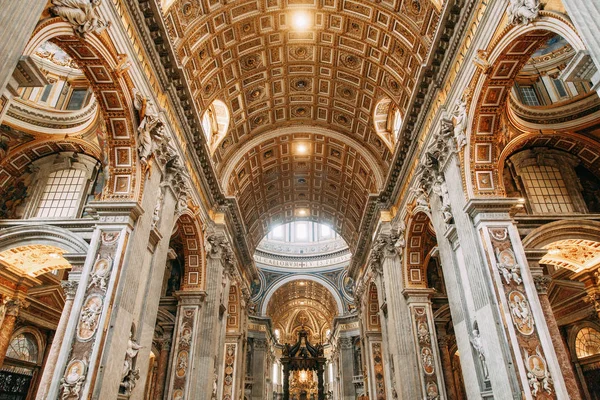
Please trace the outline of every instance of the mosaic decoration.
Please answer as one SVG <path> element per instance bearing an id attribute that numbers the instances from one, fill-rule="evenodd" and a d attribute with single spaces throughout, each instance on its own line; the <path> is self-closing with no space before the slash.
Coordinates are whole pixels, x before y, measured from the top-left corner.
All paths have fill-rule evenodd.
<path id="1" fill-rule="evenodd" d="M 372 348 L 372 355 L 374 374 L 375 400 L 385 400 L 386 398 L 385 380 L 384 373 L 384 368 L 382 350 L 382 346 L 381 342 L 374 342 L 371 344 Z"/>
<path id="2" fill-rule="evenodd" d="M 222 400 L 231 400 L 235 399 L 235 374 L 236 370 L 235 365 L 237 348 L 237 344 L 233 343 L 229 344 L 226 344 L 225 349 L 224 372 L 223 387 L 223 393 Z"/>
<path id="3" fill-rule="evenodd" d="M 106 298 L 110 276 L 114 276 L 114 262 L 121 235 L 121 231 L 105 231 L 100 233 L 100 238 L 97 250 L 97 257 L 89 273 L 90 275 L 84 296 L 84 301 L 77 325 L 68 364 L 61 382 L 61 397 L 67 399 L 80 398 L 82 389 L 85 385 L 88 366 L 88 361 L 84 361 L 93 353 L 93 349 L 98 339 L 98 333 L 101 321 L 108 308 Z M 75 377 L 76 371 L 79 376 Z"/>
<path id="4" fill-rule="evenodd" d="M 507 227 L 487 227 L 494 252 L 493 263 L 496 267 L 492 269 L 496 281 L 502 285 L 499 295 L 503 297 L 503 301 L 509 312 L 512 320 L 512 325 L 516 331 L 517 343 L 523 356 L 522 362 L 518 364 L 520 368 L 524 368 L 529 388 L 534 399 L 556 399 L 553 381 L 547 366 L 539 335 L 536 328 L 529 301 L 521 276 L 521 268 L 515 255 Z M 504 275 L 502 271 L 510 271 L 510 275 Z"/>
<path id="5" fill-rule="evenodd" d="M 186 384 L 188 380 L 188 368 L 192 353 L 193 334 L 195 331 L 197 307 L 182 307 L 180 310 L 180 323 L 178 329 L 177 341 L 174 350 L 175 358 L 173 367 L 174 371 L 172 387 L 172 399 L 184 399 L 186 391 Z"/>

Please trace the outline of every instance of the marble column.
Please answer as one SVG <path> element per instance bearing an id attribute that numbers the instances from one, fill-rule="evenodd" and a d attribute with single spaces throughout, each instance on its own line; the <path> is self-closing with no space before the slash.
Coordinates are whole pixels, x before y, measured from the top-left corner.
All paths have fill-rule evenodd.
<path id="1" fill-rule="evenodd" d="M 267 365 L 267 355 L 268 343 L 266 339 L 261 337 L 255 337 L 253 341 L 253 350 L 252 361 L 253 381 L 251 397 L 252 400 L 263 400 L 266 385 L 266 381 L 269 377 L 270 366 Z"/>
<path id="2" fill-rule="evenodd" d="M 68 280 L 60 282 L 65 295 L 65 303 L 61 315 L 44 368 L 37 392 L 36 399 L 42 400 L 46 399 L 50 386 L 65 333 L 68 322 L 71 316 L 71 312 L 75 296 L 78 286 L 78 281 Z"/>
<path id="3" fill-rule="evenodd" d="M 596 67 L 600 72 L 600 37 L 598 34 L 598 22 L 600 19 L 600 3 L 596 1 L 584 0 L 563 0 L 562 3 L 584 43 Z"/>
<path id="4" fill-rule="evenodd" d="M 27 305 L 24 300 L 18 299 L 10 299 L 5 304 L 6 309 L 0 332 L 0 366 L 2 366 L 12 337 L 16 320 L 21 307 L 26 307 Z"/>
<path id="5" fill-rule="evenodd" d="M 496 288 L 487 269 L 489 257 L 482 252 L 481 235 L 469 212 L 459 157 L 456 151 L 457 145 L 454 136 L 452 121 L 442 116 L 420 165 L 418 182 L 427 195 L 445 277 L 447 281 L 448 297 L 459 350 L 463 361 L 465 384 L 468 397 L 490 399 L 508 399 L 520 398 L 528 380 L 515 367 L 513 360 L 522 356 L 513 354 L 516 350 L 507 339 L 507 333 L 504 328 L 506 316 L 502 308 L 498 308 Z"/>
<path id="6" fill-rule="evenodd" d="M 548 286 L 551 281 L 551 277 L 546 275 L 534 275 L 533 278 L 542 310 L 544 314 L 545 320 L 562 373 L 569 396 L 570 400 L 581 400 L 582 398 L 579 389 L 578 383 L 573 370 L 570 356 L 563 340 L 550 303 L 547 293 Z"/>
<path id="7" fill-rule="evenodd" d="M 165 393 L 167 393 L 167 398 L 196 398 L 188 395 L 193 389 L 194 370 L 195 366 L 194 359 L 197 346 L 196 342 L 200 340 L 207 340 L 198 334 L 199 328 L 199 316 L 205 304 L 205 292 L 201 291 L 184 290 L 174 293 L 178 300 L 178 305 L 175 329 L 173 337 L 173 343 L 172 354 L 170 358 L 171 364 L 165 386 Z M 209 379 L 213 378 L 214 374 L 212 372 Z"/>
<path id="8" fill-rule="evenodd" d="M 569 393 L 552 336 L 552 332 L 545 315 L 543 307 L 538 296 L 519 233 L 510 216 L 510 209 L 519 203 L 517 199 L 473 199 L 466 208 L 473 218 L 475 227 L 478 232 L 485 258 L 485 269 L 490 277 L 490 285 L 495 291 L 494 295 L 505 322 L 502 326 L 505 333 L 504 341 L 513 357 L 516 373 L 521 377 L 520 382 L 521 390 L 528 396 L 536 397 L 550 395 L 560 399 L 569 397 Z M 486 353 L 486 361 L 491 359 L 491 353 Z M 493 381 L 493 372 L 490 368 L 490 377 Z"/>
<path id="9" fill-rule="evenodd" d="M 457 393 L 456 388 L 455 382 L 453 374 L 452 363 L 448 347 L 448 336 L 443 328 L 438 328 L 437 333 L 438 345 L 442 370 L 445 384 L 446 394 L 448 400 L 459 400 Z"/>
<path id="10" fill-rule="evenodd" d="M 230 281 L 229 276 L 234 268 L 233 252 L 222 226 L 211 227 L 206 236 L 205 245 L 207 254 L 206 261 L 206 278 L 205 291 L 198 292 L 197 303 L 179 307 L 178 316 L 178 323 L 174 341 L 174 359 L 170 375 L 168 399 L 181 395 L 185 398 L 195 398 L 210 399 L 215 388 L 222 387 L 222 382 L 218 379 L 224 346 L 223 325 L 226 321 L 225 313 L 227 306 Z M 178 294 L 181 303 L 187 296 L 187 291 L 185 287 Z M 184 351 L 179 348 L 183 338 Z M 202 305 L 200 308 L 200 294 L 202 298 Z"/>
<path id="11" fill-rule="evenodd" d="M 420 367 L 421 393 L 420 398 L 425 398 L 438 396 L 442 399 L 447 398 L 445 388 L 443 370 L 437 342 L 437 336 L 433 320 L 433 314 L 430 297 L 434 293 L 433 289 L 410 288 L 404 290 L 412 320 L 412 330 L 405 332 L 405 336 L 412 336 L 414 340 Z"/>
<path id="12" fill-rule="evenodd" d="M 162 339 L 158 361 L 158 368 L 156 377 L 155 398 L 157 400 L 163 399 L 164 395 L 169 361 L 169 357 L 171 346 L 171 337 L 166 337 Z"/>
<path id="13" fill-rule="evenodd" d="M 380 269 L 381 282 L 384 288 L 387 313 L 387 318 L 382 319 L 382 330 L 385 320 L 386 330 L 382 332 L 384 341 L 384 352 L 389 354 L 389 378 L 390 396 L 405 400 L 421 398 L 418 357 L 412 337 L 408 335 L 399 333 L 411 332 L 411 322 L 410 311 L 406 299 L 402 293 L 404 286 L 402 252 L 405 245 L 404 240 L 404 226 L 393 226 L 388 222 L 383 222 L 378 229 L 370 255 L 371 268 Z"/>
<path id="14" fill-rule="evenodd" d="M 339 358 L 341 374 L 341 392 L 340 400 L 353 400 L 356 398 L 355 389 L 353 382 L 354 370 L 354 364 L 353 345 L 352 338 L 348 337 L 340 337 L 338 340 Z"/>
<path id="15" fill-rule="evenodd" d="M 2 12 L 0 12 L 0 25 L 2 28 L 0 31 L 0 53 L 2 56 L 0 59 L 0 93 L 3 92 L 14 71 L 26 45 L 29 40 L 34 29 L 41 16 L 41 14 L 48 1 L 46 0 L 29 0 L 27 1 L 6 1 L 2 2 Z"/>

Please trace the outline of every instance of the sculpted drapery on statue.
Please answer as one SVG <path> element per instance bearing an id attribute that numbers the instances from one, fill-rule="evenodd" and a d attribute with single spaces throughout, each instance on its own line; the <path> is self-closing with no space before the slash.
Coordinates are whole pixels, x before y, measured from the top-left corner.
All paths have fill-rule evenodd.
<path id="1" fill-rule="evenodd" d="M 51 13 L 64 19 L 72 25 L 75 33 L 83 37 L 88 33 L 92 32 L 99 33 L 106 29 L 111 24 L 102 19 L 98 14 L 97 9 L 101 4 L 102 0 L 52 0 L 53 7 L 50 8 Z"/>
<path id="2" fill-rule="evenodd" d="M 142 164 L 146 165 L 160 142 L 164 141 L 164 125 L 159 116 L 158 111 L 152 100 L 145 96 L 138 90 L 134 88 L 134 106 L 138 112 L 140 122 L 137 131 L 138 154 Z"/>
<path id="3" fill-rule="evenodd" d="M 139 351 L 142 347 L 133 338 L 133 331 L 131 331 L 127 346 L 123 368 L 121 375 L 121 385 L 120 383 L 121 393 L 130 394 L 140 376 L 139 369 L 135 367 L 135 361 Z"/>
<path id="4" fill-rule="evenodd" d="M 510 0 L 510 3 L 508 7 L 508 11 L 509 23 L 512 25 L 517 25 L 522 24 L 526 25 L 530 23 L 538 17 L 539 12 L 540 4 L 539 0 Z"/>

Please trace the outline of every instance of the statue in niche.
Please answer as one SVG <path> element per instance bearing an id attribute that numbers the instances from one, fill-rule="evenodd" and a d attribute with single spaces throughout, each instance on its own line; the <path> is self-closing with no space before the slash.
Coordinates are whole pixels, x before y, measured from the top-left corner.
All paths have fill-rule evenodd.
<path id="1" fill-rule="evenodd" d="M 453 223 L 453 215 L 451 211 L 450 201 L 448 187 L 446 181 L 442 175 L 438 175 L 435 180 L 433 184 L 432 189 L 437 195 L 439 195 L 442 201 L 441 211 L 442 211 L 444 221 L 448 224 Z"/>
<path id="2" fill-rule="evenodd" d="M 158 225 L 160 221 L 161 213 L 162 205 L 163 207 L 164 195 L 163 188 L 159 188 L 159 195 L 157 199 L 157 201 L 154 208 L 152 219 L 152 229 L 154 229 L 158 228 Z"/>
<path id="3" fill-rule="evenodd" d="M 170 265 L 170 274 L 169 278 L 167 282 L 166 296 L 171 296 L 180 289 L 181 274 L 180 269 L 179 263 L 177 259 L 173 259 L 168 261 Z"/>
<path id="4" fill-rule="evenodd" d="M 134 88 L 134 106 L 138 112 L 140 122 L 137 131 L 138 154 L 143 165 L 147 164 L 154 150 L 154 141 L 161 141 L 164 137 L 164 126 L 159 116 L 158 110 L 152 101 L 146 97 L 138 90 Z"/>
<path id="5" fill-rule="evenodd" d="M 217 360 L 215 355 L 214 364 L 214 368 L 213 373 L 214 377 L 213 381 L 211 397 L 211 400 L 217 400 L 218 384 L 217 364 Z"/>
<path id="6" fill-rule="evenodd" d="M 139 369 L 134 367 L 135 365 L 138 353 L 142 346 L 137 343 L 133 338 L 133 326 L 128 340 L 125 358 L 121 374 L 120 393 L 130 394 L 136 384 L 136 382 L 139 378 Z"/>
<path id="7" fill-rule="evenodd" d="M 479 359 L 482 367 L 483 376 L 485 380 L 489 380 L 489 372 L 487 366 L 485 352 L 482 339 L 478 329 L 476 323 L 475 323 L 470 340 L 471 344 L 478 354 Z"/>
<path id="8" fill-rule="evenodd" d="M 520 24 L 527 25 L 537 18 L 539 13 L 540 5 L 539 0 L 511 0 L 507 10 L 508 13 L 509 23 L 513 25 L 518 25 Z"/>
<path id="9" fill-rule="evenodd" d="M 100 33 L 108 27 L 110 23 L 102 20 L 97 11 L 101 4 L 102 0 L 52 0 L 52 7 L 50 7 L 50 11 L 53 15 L 61 17 L 71 24 L 76 34 L 83 37 L 90 32 Z"/>
<path id="10" fill-rule="evenodd" d="M 454 135 L 456 142 L 458 150 L 460 150 L 467 144 L 466 134 L 468 118 L 467 115 L 467 103 L 466 94 L 463 94 L 457 103 L 452 113 L 453 119 L 454 131 Z"/>

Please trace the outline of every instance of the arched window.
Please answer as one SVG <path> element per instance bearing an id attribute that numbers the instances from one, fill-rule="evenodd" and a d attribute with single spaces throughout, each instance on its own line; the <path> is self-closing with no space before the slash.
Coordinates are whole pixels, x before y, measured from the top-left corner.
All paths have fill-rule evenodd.
<path id="1" fill-rule="evenodd" d="M 83 190 L 87 182 L 85 171 L 73 168 L 56 171 L 51 173 L 47 177 L 46 183 L 37 206 L 35 217 L 48 218 L 73 217 L 76 215 Z"/>
<path id="2" fill-rule="evenodd" d="M 591 327 L 584 327 L 577 333 L 575 341 L 575 349 L 578 360 L 579 359 L 596 355 L 600 355 L 600 332 L 595 329 Z"/>
<path id="3" fill-rule="evenodd" d="M 32 187 L 29 191 L 30 198 L 24 218 L 79 218 L 88 193 L 92 190 L 92 183 L 97 174 L 99 165 L 98 161 L 86 155 L 70 153 L 62 153 L 39 159 L 32 164 L 37 172 Z"/>
<path id="4" fill-rule="evenodd" d="M 230 117 L 228 108 L 221 100 L 215 100 L 204 113 L 202 119 L 202 127 L 207 139 L 211 153 L 215 150 L 218 145 L 225 136 L 229 127 Z"/>
<path id="5" fill-rule="evenodd" d="M 7 350 L 6 357 L 17 360 L 33 363 L 37 363 L 38 359 L 38 346 L 36 338 L 30 333 L 25 332 L 15 335 L 12 339 Z"/>
<path id="6" fill-rule="evenodd" d="M 38 334 L 34 334 L 28 327 L 17 331 L 12 337 L 7 350 L 4 362 L 0 369 L 0 399 L 24 399 L 31 395 L 33 390 L 32 381 L 34 381 L 37 372 L 39 372 L 43 350 Z"/>
<path id="7" fill-rule="evenodd" d="M 557 150 L 539 147 L 521 151 L 511 156 L 508 163 L 509 171 L 513 176 L 508 178 L 509 183 L 513 182 L 515 187 L 506 186 L 509 192 L 520 191 L 525 195 L 529 212 L 536 214 L 542 214 L 546 213 L 559 214 L 586 213 L 587 209 L 581 192 L 581 188 L 574 168 L 579 164 L 580 160 L 571 154 Z"/>

